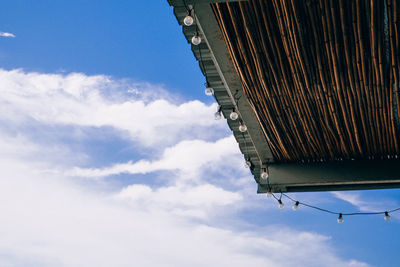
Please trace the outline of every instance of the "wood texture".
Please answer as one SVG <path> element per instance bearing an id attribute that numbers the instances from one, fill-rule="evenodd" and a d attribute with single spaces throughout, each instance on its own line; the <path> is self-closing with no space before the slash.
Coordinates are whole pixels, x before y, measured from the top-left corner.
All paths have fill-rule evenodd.
<path id="1" fill-rule="evenodd" d="M 252 0 L 244 2 L 212 4 L 213 9 L 236 70 L 241 80 L 245 94 L 259 119 L 276 162 L 293 162 L 338 161 L 352 159 L 397 158 L 399 153 L 399 119 L 400 115 L 399 76 L 399 23 L 400 5 L 398 0 L 373 1 L 355 0 L 323 1 L 286 0 Z"/>

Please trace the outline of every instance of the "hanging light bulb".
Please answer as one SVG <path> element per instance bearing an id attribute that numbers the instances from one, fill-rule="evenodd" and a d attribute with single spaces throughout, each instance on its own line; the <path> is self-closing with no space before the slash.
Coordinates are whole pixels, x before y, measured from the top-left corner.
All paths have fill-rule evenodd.
<path id="1" fill-rule="evenodd" d="M 337 221 L 339 224 L 342 224 L 344 221 L 342 214 L 343 213 L 340 213 L 338 218 Z"/>
<path id="2" fill-rule="evenodd" d="M 239 122 L 240 126 L 239 124 L 239 131 L 242 132 L 242 133 L 247 131 L 247 127 L 243 122 Z"/>
<path id="3" fill-rule="evenodd" d="M 299 209 L 299 203 L 300 205 L 299 201 L 296 201 L 292 208 L 295 212 L 296 211 Z"/>
<path id="4" fill-rule="evenodd" d="M 205 90 L 205 94 L 208 96 L 212 96 L 214 93 L 214 89 L 210 87 L 207 87 Z"/>
<path id="5" fill-rule="evenodd" d="M 198 34 L 197 32 L 192 38 L 191 41 L 193 45 L 199 45 L 201 43 L 201 39 L 199 35 Z"/>
<path id="6" fill-rule="evenodd" d="M 267 171 L 265 167 L 263 170 L 263 172 L 262 170 L 260 177 L 261 175 L 261 178 L 265 180 L 268 179 L 268 175 L 269 176 Z"/>
<path id="7" fill-rule="evenodd" d="M 214 116 L 215 120 L 220 120 L 222 117 L 222 108 L 219 104 L 217 112 L 214 113 Z"/>
<path id="8" fill-rule="evenodd" d="M 267 197 L 270 198 L 273 196 L 272 192 L 269 190 L 267 193 Z"/>
<path id="9" fill-rule="evenodd" d="M 384 221 L 385 220 L 387 222 L 391 221 L 391 217 L 387 211 L 385 211 Z"/>
<path id="10" fill-rule="evenodd" d="M 210 86 L 208 82 L 206 84 L 205 94 L 208 96 L 212 96 L 214 93 L 214 89 Z"/>
<path id="11" fill-rule="evenodd" d="M 238 119 L 238 114 L 235 110 L 234 108 L 230 114 L 230 118 L 231 120 L 235 120 Z"/>
<path id="12" fill-rule="evenodd" d="M 214 116 L 215 120 L 220 120 L 222 117 L 221 111 L 218 111 L 214 113 Z"/>
<path id="13" fill-rule="evenodd" d="M 246 168 L 250 168 L 252 164 L 250 160 L 251 159 L 247 159 L 245 162 L 245 166 Z"/>
<path id="14" fill-rule="evenodd" d="M 284 209 L 284 204 L 281 200 L 280 198 L 278 201 L 279 205 L 278 205 L 280 209 Z"/>
<path id="15" fill-rule="evenodd" d="M 194 21 L 193 17 L 191 15 L 191 11 L 189 10 L 186 17 L 184 18 L 183 22 L 185 26 L 189 26 L 193 25 Z"/>

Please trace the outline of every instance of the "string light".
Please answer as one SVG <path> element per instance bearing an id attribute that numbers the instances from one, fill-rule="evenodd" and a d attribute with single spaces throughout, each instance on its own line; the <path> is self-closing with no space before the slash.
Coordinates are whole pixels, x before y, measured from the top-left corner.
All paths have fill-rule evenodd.
<path id="1" fill-rule="evenodd" d="M 384 220 L 388 222 L 392 219 L 391 218 L 388 212 L 386 210 L 385 213 Z"/>
<path id="2" fill-rule="evenodd" d="M 265 180 L 267 180 L 269 175 L 268 174 L 267 170 L 266 169 L 265 167 L 261 173 L 260 177 Z"/>
<path id="3" fill-rule="evenodd" d="M 214 113 L 214 119 L 216 120 L 220 120 L 222 117 L 221 111 L 218 111 Z"/>
<path id="4" fill-rule="evenodd" d="M 191 15 L 191 10 L 188 10 L 187 16 L 184 18 L 183 22 L 185 26 L 189 26 L 193 25 L 194 21 L 193 17 Z"/>
<path id="5" fill-rule="evenodd" d="M 281 209 L 284 209 L 284 204 L 281 199 L 278 199 L 278 203 L 279 203 L 278 207 Z"/>
<path id="6" fill-rule="evenodd" d="M 339 224 L 342 224 L 344 221 L 342 213 L 340 213 L 338 218 L 337 221 Z"/>
<path id="7" fill-rule="evenodd" d="M 236 109 L 233 109 L 230 114 L 230 118 L 231 120 L 235 120 L 238 119 L 238 113 L 234 110 Z"/>
<path id="8" fill-rule="evenodd" d="M 212 96 L 214 94 L 214 90 L 207 81 L 206 84 L 205 94 L 208 96 Z"/>
<path id="9" fill-rule="evenodd" d="M 247 127 L 241 120 L 239 123 L 239 131 L 243 133 L 247 131 Z"/>
<path id="10" fill-rule="evenodd" d="M 192 16 L 192 11 L 193 9 L 189 6 L 187 4 L 185 0 L 184 0 L 184 4 L 187 10 L 187 14 L 183 21 L 183 22 L 185 26 L 189 26 L 193 25 L 194 21 L 193 17 Z"/>
<path id="11" fill-rule="evenodd" d="M 247 159 L 245 162 L 245 166 L 246 168 L 250 168 L 252 164 L 250 160 L 251 159 Z"/>
<path id="12" fill-rule="evenodd" d="M 198 34 L 197 32 L 192 38 L 191 41 L 193 45 L 199 45 L 201 42 L 201 38 Z"/>
<path id="13" fill-rule="evenodd" d="M 214 113 L 214 116 L 215 120 L 220 120 L 222 117 L 222 108 L 219 104 L 217 112 Z"/>
<path id="14" fill-rule="evenodd" d="M 271 191 L 271 187 L 267 192 L 267 197 L 273 197 L 277 200 L 279 204 L 279 208 L 283 209 L 282 208 L 280 204 L 283 203 L 281 199 L 283 195 L 284 196 L 295 204 L 291 208 L 296 211 L 298 210 L 300 205 L 301 205 L 318 210 L 324 212 L 332 214 L 338 215 L 337 222 L 341 225 L 344 221 L 344 216 L 366 215 L 373 215 L 384 214 L 384 220 L 388 222 L 391 221 L 391 217 L 389 214 L 391 213 L 400 211 L 400 208 L 393 209 L 388 211 L 368 212 L 357 212 L 347 213 L 337 212 L 325 209 L 315 206 L 302 202 L 299 201 L 292 198 L 288 195 L 284 193 L 281 193 L 281 195 L 278 199 Z"/>
<path id="15" fill-rule="evenodd" d="M 294 205 L 292 207 L 293 210 L 296 211 L 299 209 L 299 203 L 300 205 L 299 201 L 296 201 Z"/>

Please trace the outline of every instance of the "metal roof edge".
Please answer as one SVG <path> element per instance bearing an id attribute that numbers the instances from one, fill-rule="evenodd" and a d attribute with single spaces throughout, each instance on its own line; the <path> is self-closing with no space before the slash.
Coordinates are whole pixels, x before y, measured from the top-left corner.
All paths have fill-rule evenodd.
<path id="1" fill-rule="evenodd" d="M 228 2 L 226 1 L 196 1 L 195 18 L 198 32 L 202 39 L 202 43 L 198 46 L 192 45 L 192 50 L 194 55 L 199 62 L 200 67 L 212 86 L 215 90 L 215 99 L 220 105 L 223 113 L 237 141 L 245 159 L 249 159 L 252 163 L 251 171 L 256 181 L 259 182 L 261 169 L 268 163 L 272 163 L 274 160 L 263 131 L 257 119 L 257 117 L 244 94 L 241 83 L 233 64 L 217 22 L 210 4 L 212 2 Z M 180 25 L 182 25 L 182 20 L 187 13 L 182 0 L 170 0 L 168 1 L 174 8 L 174 13 Z M 239 124 L 238 120 L 233 121 L 229 119 L 229 113 L 234 107 L 247 126 L 247 132 L 241 133 L 238 129 Z M 183 32 L 189 44 L 191 37 L 196 33 L 196 26 L 183 26 Z M 235 94 L 242 96 L 238 100 L 236 106 Z"/>

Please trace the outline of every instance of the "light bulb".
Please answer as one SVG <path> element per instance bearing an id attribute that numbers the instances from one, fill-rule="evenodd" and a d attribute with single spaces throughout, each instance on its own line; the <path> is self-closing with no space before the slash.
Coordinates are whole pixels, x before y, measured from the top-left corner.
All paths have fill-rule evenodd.
<path id="1" fill-rule="evenodd" d="M 214 93 L 214 89 L 210 87 L 207 87 L 205 90 L 205 94 L 208 96 L 212 96 Z"/>
<path id="2" fill-rule="evenodd" d="M 218 111 L 214 113 L 214 116 L 215 120 L 220 120 L 222 117 L 221 111 Z"/>
<path id="3" fill-rule="evenodd" d="M 284 209 L 284 203 L 279 199 L 278 201 L 279 205 L 278 205 L 280 209 Z"/>
<path id="4" fill-rule="evenodd" d="M 342 214 L 340 213 L 338 218 L 337 221 L 339 224 L 342 224 L 344 221 Z"/>
<path id="5" fill-rule="evenodd" d="M 188 14 L 184 19 L 183 21 L 184 25 L 189 26 L 193 25 L 194 21 L 193 17 Z"/>
<path id="6" fill-rule="evenodd" d="M 250 160 L 248 158 L 245 162 L 245 166 L 246 168 L 250 168 L 252 164 Z"/>
<path id="7" fill-rule="evenodd" d="M 195 45 L 199 45 L 201 43 L 201 39 L 200 36 L 198 36 L 197 34 L 193 36 L 191 40 L 192 44 Z"/>
<path id="8" fill-rule="evenodd" d="M 232 110 L 231 114 L 230 112 L 230 118 L 231 120 L 235 120 L 238 119 L 238 114 L 235 110 Z"/>
<path id="9" fill-rule="evenodd" d="M 267 192 L 267 197 L 270 198 L 273 196 L 272 192 L 270 191 Z"/>
<path id="10" fill-rule="evenodd" d="M 388 212 L 386 210 L 385 213 L 384 219 L 387 223 L 388 222 L 392 219 L 391 218 Z"/>
<path id="11" fill-rule="evenodd" d="M 247 127 L 244 123 L 240 123 L 239 127 L 239 131 L 242 132 L 242 133 L 247 131 Z"/>
<path id="12" fill-rule="evenodd" d="M 293 205 L 292 209 L 295 211 L 297 211 L 299 208 L 299 203 L 300 205 L 299 201 L 295 201 L 297 202 Z"/>
<path id="13" fill-rule="evenodd" d="M 261 178 L 265 180 L 268 179 L 268 175 L 269 176 L 265 168 L 261 173 Z"/>

